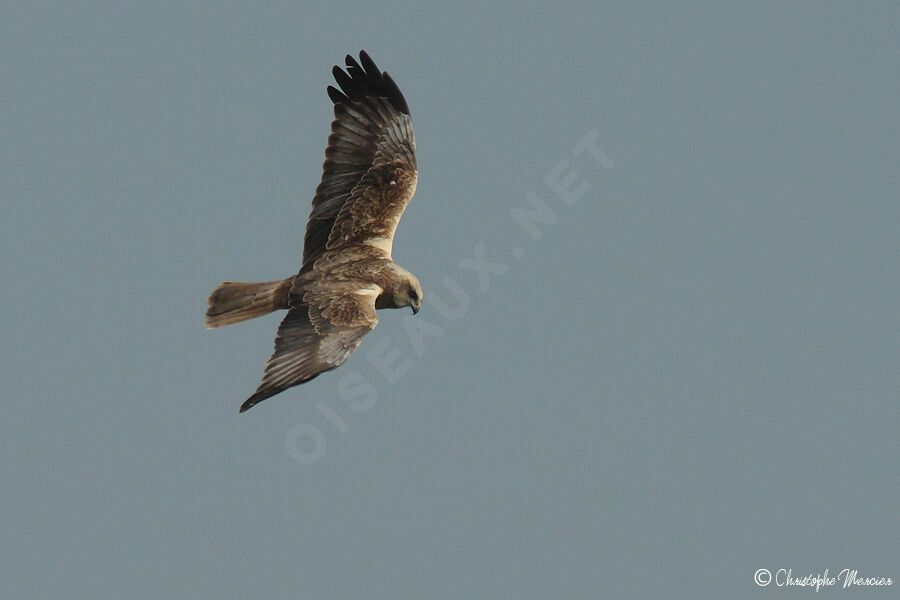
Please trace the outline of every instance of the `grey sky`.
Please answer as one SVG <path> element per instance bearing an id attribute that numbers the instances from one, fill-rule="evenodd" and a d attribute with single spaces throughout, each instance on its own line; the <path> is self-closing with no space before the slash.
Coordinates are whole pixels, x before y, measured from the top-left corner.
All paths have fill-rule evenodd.
<path id="1" fill-rule="evenodd" d="M 5 4 L 0 14 L 0 268 L 2 397 L 0 480 L 2 586 L 7 597 L 756 598 L 755 570 L 791 568 L 796 575 L 851 568 L 900 580 L 898 467 L 900 156 L 898 6 L 894 3 L 603 5 L 591 2 L 513 9 L 478 1 L 440 9 L 390 1 L 351 9 L 276 2 L 265 7 L 175 3 Z M 202 328 L 206 296 L 221 280 L 271 280 L 294 273 L 330 121 L 330 67 L 363 48 L 395 78 L 410 104 L 418 143 L 419 187 L 399 227 L 393 257 L 421 279 L 427 302 L 413 324 L 430 327 L 420 346 L 408 337 L 409 311 L 381 312 L 381 324 L 345 366 L 237 416 L 237 409 L 259 381 L 278 321 L 277 315 L 211 332 Z M 517 223 L 510 211 L 529 207 L 529 197 L 548 207 L 534 230 Z M 574 172 L 567 189 L 590 186 L 571 207 L 547 185 Z M 478 247 L 496 267 L 483 283 L 470 267 Z M 593 130 L 606 162 L 573 147 Z M 432 301 L 454 305 L 450 288 L 463 292 L 469 303 L 452 315 Z M 305 465 L 314 449 L 309 432 L 319 432 L 323 453 Z M 384 357 L 401 373 L 386 379 Z"/>

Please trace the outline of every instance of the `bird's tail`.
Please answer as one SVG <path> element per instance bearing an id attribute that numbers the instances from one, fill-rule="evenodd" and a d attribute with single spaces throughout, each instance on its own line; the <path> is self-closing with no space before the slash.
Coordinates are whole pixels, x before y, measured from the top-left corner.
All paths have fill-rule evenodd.
<path id="1" fill-rule="evenodd" d="M 205 320 L 206 327 L 212 329 L 262 316 L 279 309 L 288 309 L 288 299 L 293 277 L 284 280 L 256 283 L 224 282 L 215 289 L 209 297 Z"/>

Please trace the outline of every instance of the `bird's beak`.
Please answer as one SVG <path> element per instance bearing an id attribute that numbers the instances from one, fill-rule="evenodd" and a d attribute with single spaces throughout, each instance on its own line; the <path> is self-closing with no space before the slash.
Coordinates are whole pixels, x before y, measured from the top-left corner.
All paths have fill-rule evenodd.
<path id="1" fill-rule="evenodd" d="M 421 305 L 412 305 L 411 307 L 414 315 L 418 313 Z"/>

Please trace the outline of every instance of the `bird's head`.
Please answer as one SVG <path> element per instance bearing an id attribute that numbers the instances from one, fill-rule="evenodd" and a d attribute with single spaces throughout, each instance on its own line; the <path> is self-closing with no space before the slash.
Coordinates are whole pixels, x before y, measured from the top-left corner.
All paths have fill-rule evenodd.
<path id="1" fill-rule="evenodd" d="M 404 297 L 401 301 L 403 306 L 404 305 L 410 306 L 414 314 L 418 313 L 422 303 L 423 297 L 422 287 L 416 277 L 410 274 L 404 285 L 405 291 Z"/>
<path id="2" fill-rule="evenodd" d="M 410 272 L 395 263 L 391 263 L 389 267 L 390 271 L 390 277 L 386 282 L 385 291 L 376 301 L 376 308 L 402 308 L 408 306 L 412 308 L 413 314 L 417 313 L 421 307 L 423 298 L 422 288 L 417 278 Z"/>

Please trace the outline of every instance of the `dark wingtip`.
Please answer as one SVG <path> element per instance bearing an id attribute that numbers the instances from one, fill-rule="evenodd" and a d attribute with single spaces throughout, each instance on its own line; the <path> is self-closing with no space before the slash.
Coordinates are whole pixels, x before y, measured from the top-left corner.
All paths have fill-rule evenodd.
<path id="1" fill-rule="evenodd" d="M 361 99 L 367 96 L 376 96 L 386 98 L 398 110 L 406 114 L 410 114 L 406 101 L 396 84 L 387 72 L 380 72 L 366 50 L 361 50 L 359 54 L 360 58 L 359 62 L 349 53 L 345 58 L 346 72 L 336 65 L 331 71 L 341 91 L 329 86 L 328 94 L 334 105 Z"/>
<path id="2" fill-rule="evenodd" d="M 402 112 L 408 115 L 410 114 L 409 108 L 405 99 L 395 82 L 387 72 L 383 72 L 382 76 L 388 87 L 388 96 L 396 108 Z"/>
<path id="3" fill-rule="evenodd" d="M 327 88 L 327 92 L 330 99 L 336 104 L 347 102 L 350 101 L 345 94 L 338 90 L 330 84 Z"/>
<path id="4" fill-rule="evenodd" d="M 356 69 L 360 68 L 356 60 L 352 55 L 348 54 L 345 58 L 345 64 L 348 69 Z"/>
<path id="5" fill-rule="evenodd" d="M 247 400 L 242 404 L 239 410 L 239 415 L 245 412 L 269 396 L 261 393 L 256 393 Z"/>

